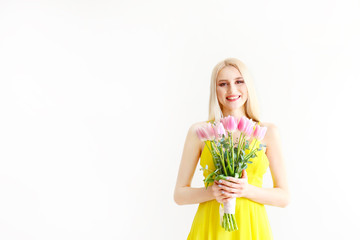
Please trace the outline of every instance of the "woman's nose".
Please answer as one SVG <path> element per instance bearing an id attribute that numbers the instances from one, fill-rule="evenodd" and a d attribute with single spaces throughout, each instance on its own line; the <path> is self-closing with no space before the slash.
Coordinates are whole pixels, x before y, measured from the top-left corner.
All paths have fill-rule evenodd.
<path id="1" fill-rule="evenodd" d="M 229 88 L 228 88 L 230 92 L 231 92 L 236 89 L 236 85 L 234 83 L 230 83 L 229 86 Z"/>

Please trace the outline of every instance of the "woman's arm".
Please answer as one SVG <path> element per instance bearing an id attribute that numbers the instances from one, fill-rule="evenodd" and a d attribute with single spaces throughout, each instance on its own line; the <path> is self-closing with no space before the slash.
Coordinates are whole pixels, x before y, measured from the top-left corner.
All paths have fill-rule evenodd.
<path id="1" fill-rule="evenodd" d="M 202 146 L 201 141 L 198 137 L 196 133 L 196 129 L 200 124 L 193 124 L 189 129 L 185 142 L 181 161 L 178 173 L 177 182 L 175 187 L 174 196 L 174 200 L 177 204 L 181 205 L 188 204 L 194 204 L 203 202 L 211 200 L 215 198 L 212 187 L 204 188 L 191 188 L 191 182 L 202 151 Z"/>
<path id="2" fill-rule="evenodd" d="M 286 169 L 282 153 L 280 137 L 279 131 L 277 127 L 273 124 L 267 124 L 268 129 L 266 134 L 267 136 L 266 143 L 267 147 L 266 154 L 269 160 L 270 169 L 273 181 L 273 188 L 261 188 L 251 185 L 249 187 L 247 194 L 247 198 L 260 203 L 270 205 L 281 207 L 286 207 L 290 201 L 290 197 L 287 180 Z"/>
<path id="3" fill-rule="evenodd" d="M 232 178 L 227 181 L 220 183 L 216 182 L 214 183 L 222 185 L 222 190 L 225 190 L 223 195 L 228 198 L 231 197 L 244 197 L 259 203 L 281 207 L 286 207 L 290 201 L 290 197 L 287 180 L 285 165 L 281 149 L 280 136 L 278 129 L 274 124 L 263 124 L 267 127 L 266 140 L 266 145 L 267 147 L 266 154 L 269 160 L 271 174 L 273 181 L 273 188 L 261 188 L 247 183 L 247 178 L 238 179 Z"/>

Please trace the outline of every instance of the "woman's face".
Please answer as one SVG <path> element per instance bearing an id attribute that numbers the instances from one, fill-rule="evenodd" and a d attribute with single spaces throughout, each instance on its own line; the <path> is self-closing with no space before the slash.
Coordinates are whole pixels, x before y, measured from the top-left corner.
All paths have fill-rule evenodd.
<path id="1" fill-rule="evenodd" d="M 223 112 L 230 112 L 241 109 L 248 98 L 247 87 L 241 74 L 235 67 L 230 66 L 226 66 L 219 72 L 216 81 L 216 89 L 218 100 Z"/>

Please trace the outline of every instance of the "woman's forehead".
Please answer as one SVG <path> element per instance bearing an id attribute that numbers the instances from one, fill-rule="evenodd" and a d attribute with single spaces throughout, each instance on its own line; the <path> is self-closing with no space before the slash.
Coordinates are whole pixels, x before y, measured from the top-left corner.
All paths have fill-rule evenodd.
<path id="1" fill-rule="evenodd" d="M 242 76 L 238 69 L 232 66 L 226 66 L 220 70 L 217 77 L 217 81 L 234 80 L 240 78 L 242 78 Z"/>

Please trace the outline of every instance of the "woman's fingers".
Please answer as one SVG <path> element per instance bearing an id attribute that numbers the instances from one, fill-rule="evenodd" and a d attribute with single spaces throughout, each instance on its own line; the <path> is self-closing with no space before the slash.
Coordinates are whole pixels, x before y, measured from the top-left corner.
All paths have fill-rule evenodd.
<path id="1" fill-rule="evenodd" d="M 227 180 L 223 182 L 227 182 L 233 184 L 239 184 L 244 182 L 247 181 L 247 178 L 240 178 L 228 177 L 228 180 Z"/>
<path id="2" fill-rule="evenodd" d="M 231 198 L 236 197 L 236 194 L 232 192 L 222 192 L 222 196 L 226 198 Z"/>
<path id="3" fill-rule="evenodd" d="M 224 185 L 225 186 L 234 188 L 236 185 L 237 184 L 224 180 L 220 180 L 219 183 L 220 185 Z"/>
<path id="4" fill-rule="evenodd" d="M 224 185 L 218 185 L 219 188 L 224 191 L 224 190 L 228 192 L 232 192 L 236 189 L 228 187 Z"/>
<path id="5" fill-rule="evenodd" d="M 214 196 L 218 201 L 218 198 L 222 195 L 222 191 L 220 187 L 219 188 L 218 183 L 217 185 L 216 183 L 212 185 L 212 191 Z"/>
<path id="6" fill-rule="evenodd" d="M 223 198 L 222 202 L 223 200 L 223 203 L 229 202 L 228 201 L 233 198 L 230 197 L 227 197 Z"/>
<path id="7" fill-rule="evenodd" d="M 242 179 L 247 178 L 247 173 L 245 169 L 243 169 L 242 172 L 242 178 L 241 176 Z"/>
<path id="8" fill-rule="evenodd" d="M 229 177 L 229 181 L 223 180 L 218 181 L 214 181 L 213 188 L 213 194 L 216 200 L 221 203 L 226 202 L 230 199 L 236 197 L 243 197 L 247 186 L 247 179 L 245 178 L 240 179 Z"/>
<path id="9" fill-rule="evenodd" d="M 221 188 L 224 186 L 219 187 L 217 183 L 215 182 L 217 181 L 215 181 L 212 187 L 213 194 L 216 200 L 220 203 L 224 203 L 226 199 L 231 198 L 228 194 L 230 194 L 224 189 Z"/>
<path id="10" fill-rule="evenodd" d="M 246 184 L 246 182 L 244 181 L 240 181 L 237 183 L 233 183 L 225 181 L 223 181 L 217 186 L 224 190 L 230 192 L 236 192 L 240 190 L 244 189 L 244 188 Z"/>
<path id="11" fill-rule="evenodd" d="M 221 195 L 227 198 L 242 197 L 244 196 L 247 186 L 247 182 L 244 181 L 238 184 L 231 183 L 235 185 L 235 187 L 228 187 L 229 183 L 228 185 L 223 184 L 219 184 L 217 187 L 219 192 L 220 190 L 221 194 Z M 224 183 L 225 181 L 221 182 Z"/>
<path id="12" fill-rule="evenodd" d="M 221 197 L 225 198 L 223 197 L 228 198 L 235 197 L 236 193 L 234 190 L 237 190 L 235 189 L 229 188 L 222 185 L 220 185 L 219 190 L 219 192 L 221 196 Z"/>

